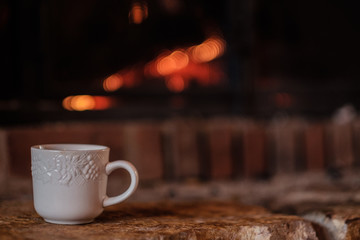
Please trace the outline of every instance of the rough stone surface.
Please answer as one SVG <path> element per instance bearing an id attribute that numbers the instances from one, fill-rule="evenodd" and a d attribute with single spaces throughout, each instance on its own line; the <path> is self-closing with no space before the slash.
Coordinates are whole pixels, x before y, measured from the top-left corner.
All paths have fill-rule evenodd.
<path id="1" fill-rule="evenodd" d="M 320 225 L 324 229 L 325 233 L 326 239 L 333 240 L 351 240 L 360 239 L 360 206 L 356 205 L 343 205 L 339 206 L 328 207 L 320 210 L 313 210 L 306 214 L 304 214 L 304 218 L 309 220 Z"/>
<path id="2" fill-rule="evenodd" d="M 92 224 L 70 226 L 45 223 L 34 211 L 31 201 L 1 201 L 0 206 L 0 239 L 4 240 L 13 239 L 88 239 L 210 239 L 273 240 L 287 239 L 292 240 L 307 240 L 318 239 L 311 223 L 296 216 L 275 215 L 268 212 L 261 207 L 240 205 L 235 203 L 216 202 L 178 203 L 125 203 L 109 208 Z"/>

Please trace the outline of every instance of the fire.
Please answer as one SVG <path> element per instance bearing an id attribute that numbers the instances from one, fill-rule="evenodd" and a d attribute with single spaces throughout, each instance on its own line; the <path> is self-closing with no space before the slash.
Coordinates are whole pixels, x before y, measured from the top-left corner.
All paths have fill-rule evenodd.
<path id="1" fill-rule="evenodd" d="M 124 79 L 123 78 L 120 74 L 116 73 L 106 78 L 103 82 L 103 86 L 104 90 L 108 92 L 112 92 L 117 90 L 122 87 L 124 83 Z"/>
<path id="2" fill-rule="evenodd" d="M 172 51 L 167 51 L 160 54 L 154 59 L 144 65 L 136 65 L 125 68 L 107 77 L 102 83 L 103 89 L 108 92 L 113 92 L 121 88 L 131 88 L 137 86 L 145 78 L 159 78 L 164 80 L 167 88 L 171 91 L 178 93 L 184 91 L 189 85 L 189 81 L 196 81 L 199 86 L 203 86 L 218 85 L 224 77 L 224 73 L 219 63 L 212 61 L 224 54 L 226 46 L 224 39 L 217 35 L 213 35 L 200 44 L 180 49 L 176 49 Z M 111 98 L 103 96 L 79 95 L 64 97 L 62 104 L 63 108 L 69 111 L 104 110 L 113 106 L 114 102 Z M 129 16 L 131 22 L 138 24 L 148 17 L 147 3 L 143 2 L 134 2 L 130 11 Z M 291 98 L 285 94 L 276 96 L 276 101 L 281 105 L 287 105 L 291 104 Z"/>
<path id="3" fill-rule="evenodd" d="M 169 90 L 175 92 L 182 92 L 185 88 L 185 81 L 181 75 L 176 75 L 172 76 L 166 80 L 166 85 Z"/>
<path id="4" fill-rule="evenodd" d="M 113 92 L 121 88 L 130 88 L 135 86 L 140 83 L 139 82 L 141 78 L 141 70 L 137 67 L 133 67 L 131 68 L 127 68 L 120 71 L 111 75 L 105 79 L 103 81 L 102 86 L 103 84 L 103 89 L 108 92 Z"/>
<path id="5" fill-rule="evenodd" d="M 214 36 L 209 38 L 199 45 L 195 46 L 189 48 L 189 51 L 191 54 L 192 59 L 196 62 L 201 63 L 207 62 L 211 61 L 220 56 L 224 53 L 225 49 L 225 44 L 224 40 L 216 36 Z"/>
<path id="6" fill-rule="evenodd" d="M 93 97 L 89 95 L 77 95 L 79 96 L 74 96 L 71 100 L 71 105 L 70 105 L 72 109 L 78 111 L 91 110 L 95 108 L 95 101 Z"/>
<path id="7" fill-rule="evenodd" d="M 182 50 L 175 50 L 175 51 L 168 55 L 169 56 L 159 57 L 156 64 L 156 66 L 157 71 L 160 75 L 165 76 L 171 74 L 184 68 L 187 66 L 189 62 L 189 58 L 187 54 Z"/>
<path id="8" fill-rule="evenodd" d="M 131 7 L 131 8 L 129 12 L 129 22 L 132 23 L 137 24 L 141 24 L 148 16 L 148 8 L 146 2 L 134 2 Z"/>
<path id="9" fill-rule="evenodd" d="M 164 79 L 167 87 L 170 91 L 176 92 L 180 92 L 186 89 L 189 81 L 197 81 L 200 86 L 218 85 L 225 76 L 220 65 L 212 61 L 224 54 L 226 47 L 226 43 L 224 39 L 218 35 L 212 35 L 200 44 L 187 47 L 188 48 L 179 48 L 172 51 L 168 50 L 164 51 L 143 66 L 142 69 L 134 66 L 129 68 L 124 69 L 104 80 L 103 87 L 108 92 L 117 90 L 122 87 L 130 88 L 135 86 L 141 81 L 143 77 L 150 78 Z"/>
<path id="10" fill-rule="evenodd" d="M 74 96 L 69 96 L 67 97 L 63 100 L 62 105 L 66 110 L 71 111 L 73 110 L 71 106 L 71 101 L 73 97 Z"/>
<path id="11" fill-rule="evenodd" d="M 73 96 L 69 96 L 64 99 L 62 103 L 63 107 L 67 110 L 70 111 L 76 111 L 95 110 L 101 110 L 108 109 L 112 104 L 111 100 L 108 97 L 100 96 L 80 95 L 77 95 Z"/>

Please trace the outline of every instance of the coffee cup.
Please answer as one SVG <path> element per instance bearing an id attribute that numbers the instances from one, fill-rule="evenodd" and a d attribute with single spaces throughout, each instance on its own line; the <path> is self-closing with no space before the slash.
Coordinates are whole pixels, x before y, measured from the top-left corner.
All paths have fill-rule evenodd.
<path id="1" fill-rule="evenodd" d="M 120 203 L 132 195 L 136 189 L 138 184 L 138 176 L 136 168 L 129 162 L 120 160 L 109 162 L 109 155 L 110 149 L 106 146 L 86 144 L 46 144 L 31 146 L 31 167 L 33 183 L 33 188 L 34 206 L 37 213 L 47 222 L 59 224 L 83 224 L 92 222 L 98 216 L 103 212 L 104 207 Z M 125 169 L 130 175 L 131 180 L 130 185 L 125 192 L 117 196 L 109 197 L 106 194 L 108 175 L 113 171 L 120 168 Z"/>

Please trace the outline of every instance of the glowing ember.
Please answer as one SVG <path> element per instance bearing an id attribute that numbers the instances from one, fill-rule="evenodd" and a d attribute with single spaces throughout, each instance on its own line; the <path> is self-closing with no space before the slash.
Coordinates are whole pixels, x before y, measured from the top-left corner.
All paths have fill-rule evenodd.
<path id="1" fill-rule="evenodd" d="M 109 97 L 99 96 L 81 95 L 77 95 L 75 96 L 69 96 L 64 99 L 62 103 L 63 106 L 66 110 L 71 111 L 76 111 L 95 110 L 103 110 L 109 108 L 112 104 L 111 99 L 107 98 Z"/>
<path id="2" fill-rule="evenodd" d="M 74 110 L 71 108 L 71 101 L 73 97 L 74 96 L 69 96 L 67 97 L 63 100 L 62 105 L 66 110 L 70 111 Z"/>
<path id="3" fill-rule="evenodd" d="M 131 8 L 129 12 L 129 22 L 132 23 L 137 24 L 141 24 L 148 16 L 148 8 L 146 2 L 134 2 L 131 7 Z"/>
<path id="4" fill-rule="evenodd" d="M 202 44 L 189 48 L 189 50 L 194 61 L 199 63 L 211 61 L 220 56 L 224 53 L 225 49 L 225 44 L 224 40 L 218 37 L 214 36 L 215 37 L 211 37 L 202 43 Z"/>
<path id="5" fill-rule="evenodd" d="M 173 59 L 174 60 L 176 65 L 176 69 L 179 70 L 186 67 L 187 66 L 189 62 L 189 58 L 187 54 L 182 50 L 176 50 L 170 55 Z"/>
<path id="6" fill-rule="evenodd" d="M 185 82 L 182 76 L 178 75 L 175 75 L 167 79 L 166 84 L 167 88 L 171 91 L 176 92 L 182 92 L 185 88 Z"/>
<path id="7" fill-rule="evenodd" d="M 156 68 L 157 72 L 161 75 L 164 76 L 171 74 L 184 68 L 188 65 L 189 61 L 189 58 L 187 54 L 182 50 L 177 50 L 166 56 L 159 56 L 156 62 Z"/>
<path id="8" fill-rule="evenodd" d="M 211 61 L 223 55 L 226 47 L 226 41 L 217 35 L 213 35 L 200 44 L 181 49 L 176 49 L 172 51 L 164 51 L 155 58 L 144 65 L 140 70 L 139 66 L 135 66 L 122 70 L 106 79 L 103 84 L 105 91 L 114 91 L 122 87 L 130 88 L 135 86 L 141 82 L 145 76 L 145 78 L 158 78 L 165 80 L 166 85 L 170 91 L 176 92 L 180 92 L 187 88 L 189 81 L 196 81 L 199 85 L 203 86 L 218 85 L 225 76 L 225 75 L 220 64 Z"/>
<path id="9" fill-rule="evenodd" d="M 176 64 L 174 60 L 174 59 L 169 56 L 168 56 L 159 60 L 156 66 L 157 72 L 161 75 L 168 75 L 172 73 L 176 70 Z"/>
<path id="10" fill-rule="evenodd" d="M 95 101 L 95 108 L 94 106 L 93 110 L 104 110 L 110 108 L 112 106 L 112 102 L 110 98 L 109 97 L 99 96 L 93 96 L 93 97 Z"/>
<path id="11" fill-rule="evenodd" d="M 104 80 L 103 85 L 104 90 L 108 92 L 112 92 L 117 90 L 123 86 L 124 82 L 124 81 L 123 77 L 119 74 L 118 75 L 117 73 L 110 76 Z"/>
<path id="12" fill-rule="evenodd" d="M 79 96 L 74 96 L 71 101 L 71 107 L 73 110 L 80 111 L 90 110 L 94 109 L 95 105 L 95 101 L 93 97 L 88 95 L 77 95 Z"/>

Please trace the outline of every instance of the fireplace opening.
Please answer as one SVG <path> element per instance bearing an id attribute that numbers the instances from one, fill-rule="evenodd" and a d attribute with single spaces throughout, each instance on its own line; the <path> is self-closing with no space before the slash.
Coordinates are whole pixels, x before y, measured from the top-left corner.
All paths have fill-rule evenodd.
<path id="1" fill-rule="evenodd" d="M 3 1 L 0 6 L 0 54 L 1 80 L 0 97 L 1 125 L 60 121 L 147 118 L 165 118 L 171 116 L 243 116 L 268 119 L 281 115 L 291 116 L 298 115 L 310 118 L 327 118 L 343 105 L 351 105 L 355 110 L 359 105 L 358 90 L 358 47 L 359 33 L 356 27 L 358 18 L 350 3 L 318 3 L 296 2 L 239 1 L 228 0 L 219 2 L 166 0 L 88 1 Z"/>

